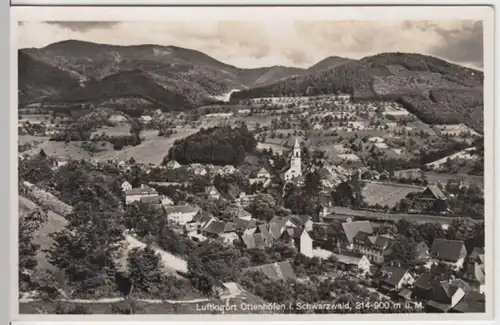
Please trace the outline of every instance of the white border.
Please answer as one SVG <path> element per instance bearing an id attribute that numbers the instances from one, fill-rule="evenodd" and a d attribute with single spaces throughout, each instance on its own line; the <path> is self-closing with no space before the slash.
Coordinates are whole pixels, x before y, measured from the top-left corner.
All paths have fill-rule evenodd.
<path id="1" fill-rule="evenodd" d="M 10 64 L 11 88 L 11 108 L 15 113 L 17 106 L 17 66 L 16 39 L 17 21 L 35 20 L 39 21 L 50 20 L 67 20 L 82 21 L 97 20 L 116 21 L 187 20 L 227 20 L 227 18 L 245 20 L 285 20 L 356 20 L 395 19 L 399 20 L 454 19 L 476 19 L 483 20 L 484 35 L 485 117 L 485 145 L 487 149 L 485 153 L 486 172 L 485 185 L 486 216 L 485 220 L 487 269 L 486 274 L 486 289 L 487 301 L 485 314 L 414 314 L 382 315 L 371 314 L 363 315 L 187 315 L 24 315 L 18 315 L 17 286 L 17 222 L 11 222 L 10 232 L 14 238 L 11 257 L 11 266 L 14 274 L 11 281 L 11 301 L 12 320 L 21 321 L 48 321 L 59 320 L 63 321 L 99 320 L 120 321 L 124 320 L 177 321 L 181 320 L 226 321 L 244 320 L 293 321 L 301 320 L 306 321 L 320 320 L 351 321 L 369 320 L 386 322 L 390 320 L 407 321 L 464 321 L 491 320 L 493 313 L 493 222 L 494 210 L 492 194 L 494 193 L 493 172 L 493 132 L 494 128 L 493 99 L 493 50 L 494 12 L 491 7 L 420 7 L 235 7 L 177 7 L 159 8 L 133 7 L 11 7 L 11 60 Z M 17 141 L 11 140 L 10 154 L 11 160 L 10 178 L 11 202 L 11 220 L 17 220 L 18 211 L 17 198 Z M 13 139 L 17 139 L 17 114 L 10 114 L 10 130 Z M 456 1 L 464 4 L 471 1 Z"/>

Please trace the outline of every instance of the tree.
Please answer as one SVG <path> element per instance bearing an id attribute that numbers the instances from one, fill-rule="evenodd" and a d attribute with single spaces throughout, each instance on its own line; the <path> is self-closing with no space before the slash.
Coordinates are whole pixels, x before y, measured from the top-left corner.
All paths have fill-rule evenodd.
<path id="1" fill-rule="evenodd" d="M 418 226 L 417 225 L 417 229 L 420 235 L 427 245 L 429 246 L 430 248 L 435 238 L 445 238 L 446 234 L 442 227 L 439 223 L 436 222 L 432 223 L 425 223 Z"/>
<path id="2" fill-rule="evenodd" d="M 33 274 L 36 270 L 37 264 L 36 256 L 40 246 L 33 242 L 33 235 L 48 219 L 46 211 L 39 208 L 37 208 L 23 215 L 19 219 L 19 235 L 18 239 L 19 257 L 18 267 L 19 281 L 19 285 L 20 291 L 27 291 L 33 288 Z"/>
<path id="3" fill-rule="evenodd" d="M 54 241 L 52 247 L 47 251 L 50 263 L 59 268 L 64 274 L 69 285 L 73 287 L 76 295 L 87 296 L 106 295 L 110 290 L 114 291 L 116 266 L 114 261 L 123 242 L 123 229 L 117 222 L 111 208 L 102 206 L 96 207 L 90 204 L 85 203 L 75 206 L 73 213 L 69 217 L 70 222 L 66 229 L 51 235 Z"/>
<path id="4" fill-rule="evenodd" d="M 395 236 L 394 242 L 391 247 L 391 251 L 387 257 L 387 260 L 392 261 L 399 263 L 401 267 L 406 267 L 411 266 L 415 262 L 416 256 L 416 248 L 417 242 L 412 238 L 407 237 L 402 235 Z"/>
<path id="5" fill-rule="evenodd" d="M 161 288 L 159 286 L 162 281 L 162 264 L 160 255 L 155 252 L 151 247 L 146 247 L 144 248 L 135 248 L 130 251 L 127 260 L 128 260 L 129 278 L 135 291 L 133 292 L 152 294 L 158 294 Z"/>

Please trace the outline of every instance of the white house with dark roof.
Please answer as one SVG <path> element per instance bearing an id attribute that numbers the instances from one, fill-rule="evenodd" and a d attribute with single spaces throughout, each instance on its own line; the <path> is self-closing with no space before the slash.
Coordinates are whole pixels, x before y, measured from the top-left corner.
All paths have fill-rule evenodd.
<path id="1" fill-rule="evenodd" d="M 383 266 L 378 273 L 379 284 L 380 288 L 384 291 L 400 290 L 404 286 L 409 286 L 415 284 L 415 279 L 408 271 L 408 270 L 400 267 L 390 266 Z"/>
<path id="2" fill-rule="evenodd" d="M 201 210 L 199 207 L 191 205 L 185 204 L 187 205 L 180 205 L 165 207 L 164 209 L 167 215 L 168 219 L 182 226 L 189 222 L 193 220 L 194 216 L 198 214 Z"/>
<path id="3" fill-rule="evenodd" d="M 348 267 L 353 268 L 360 271 L 361 273 L 365 274 L 370 272 L 371 264 L 368 258 L 364 255 L 360 253 L 348 251 L 341 251 L 340 254 L 330 254 L 335 257 L 336 261 Z"/>
<path id="4" fill-rule="evenodd" d="M 132 190 L 133 187 L 132 186 L 128 181 L 124 181 L 121 185 L 122 191 L 124 192 L 128 192 L 126 191 Z"/>
<path id="5" fill-rule="evenodd" d="M 467 256 L 467 251 L 465 245 L 463 241 L 455 240 L 451 240 L 439 238 L 436 238 L 433 242 L 431 247 L 430 254 L 434 264 L 441 263 L 449 266 L 453 269 L 458 271 L 464 267 L 464 263 Z"/>

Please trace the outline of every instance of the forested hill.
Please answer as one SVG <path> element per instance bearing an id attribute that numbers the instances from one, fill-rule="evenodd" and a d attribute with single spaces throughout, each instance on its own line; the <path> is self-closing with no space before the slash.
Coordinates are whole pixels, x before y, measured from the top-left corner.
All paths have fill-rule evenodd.
<path id="1" fill-rule="evenodd" d="M 351 94 L 354 100 L 395 100 L 399 102 L 423 121 L 430 124 L 447 124 L 464 123 L 482 133 L 483 123 L 483 72 L 453 64 L 437 58 L 420 54 L 398 53 L 383 53 L 377 55 L 366 57 L 358 61 L 351 61 L 333 68 L 286 79 L 267 86 L 257 87 L 232 94 L 231 100 L 235 100 L 256 97 L 295 96 L 331 94 L 339 92 Z"/>

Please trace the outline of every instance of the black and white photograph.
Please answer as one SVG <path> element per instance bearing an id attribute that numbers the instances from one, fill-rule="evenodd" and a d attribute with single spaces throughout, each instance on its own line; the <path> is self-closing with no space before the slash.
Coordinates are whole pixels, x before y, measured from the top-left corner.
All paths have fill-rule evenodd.
<path id="1" fill-rule="evenodd" d="M 485 314 L 492 301 L 491 247 L 487 244 L 492 235 L 489 183 L 493 171 L 484 158 L 491 155 L 492 133 L 492 81 L 486 84 L 487 57 L 486 15 L 410 19 L 410 7 L 388 20 L 363 10 L 354 18 L 345 18 L 253 17 L 216 15 L 202 19 L 148 20 L 106 18 L 73 9 L 72 19 L 60 13 L 57 19 L 38 19 L 32 14 L 15 22 L 17 67 L 17 130 L 18 216 L 18 302 L 20 315 L 163 315 L 332 314 Z"/>

